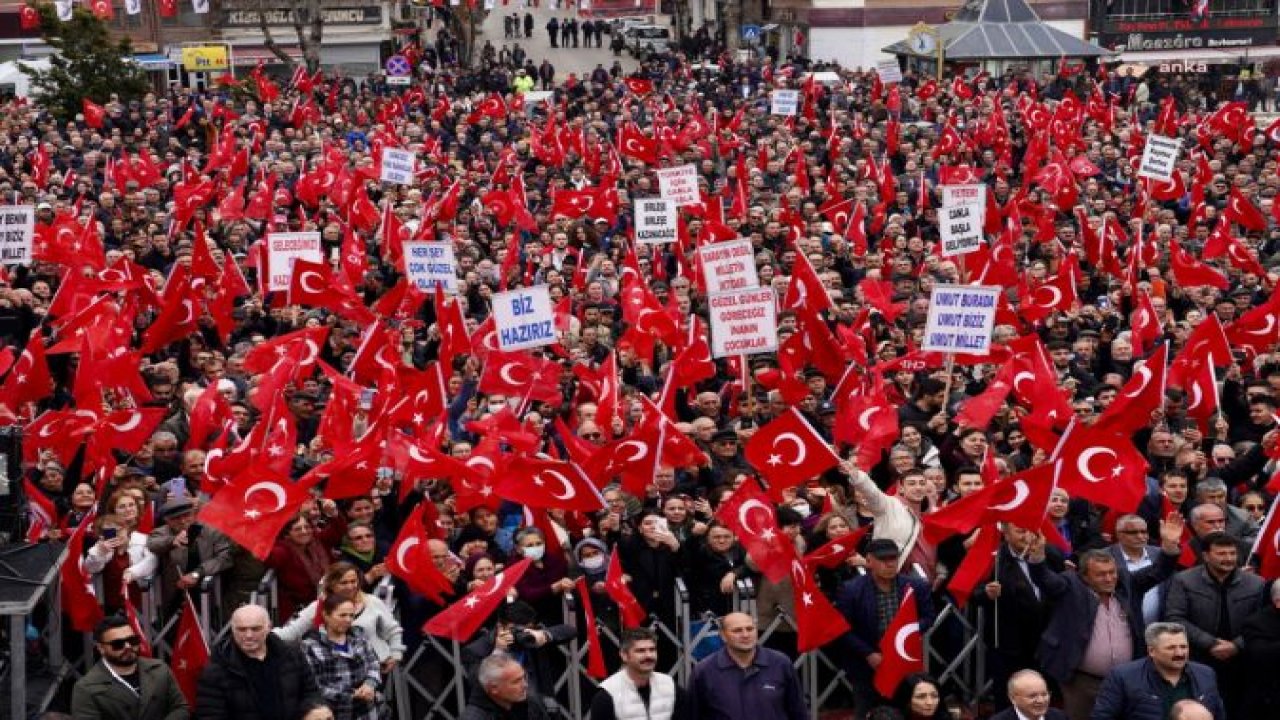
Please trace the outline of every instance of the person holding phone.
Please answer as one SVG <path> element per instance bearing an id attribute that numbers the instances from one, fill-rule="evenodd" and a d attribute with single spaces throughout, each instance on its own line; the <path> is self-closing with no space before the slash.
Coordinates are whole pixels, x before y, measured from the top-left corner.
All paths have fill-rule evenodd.
<path id="1" fill-rule="evenodd" d="M 104 607 L 109 613 L 123 609 L 123 592 L 129 590 L 135 607 L 140 605 L 141 597 L 133 581 L 151 578 L 157 568 L 157 558 L 147 547 L 147 535 L 136 531 L 138 512 L 137 500 L 132 493 L 121 491 L 111 498 L 105 507 L 110 511 L 99 518 L 95 525 L 97 539 L 83 559 L 82 566 L 85 572 L 91 575 L 102 575 L 105 591 L 103 601 Z"/>

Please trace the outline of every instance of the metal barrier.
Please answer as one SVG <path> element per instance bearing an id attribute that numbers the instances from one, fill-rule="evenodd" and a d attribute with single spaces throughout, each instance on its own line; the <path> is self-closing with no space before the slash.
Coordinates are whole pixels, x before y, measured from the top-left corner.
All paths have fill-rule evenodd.
<path id="1" fill-rule="evenodd" d="M 416 649 L 387 676 L 387 703 L 397 720 L 415 720 L 425 717 L 458 720 L 466 706 L 470 680 L 459 643 L 425 635 Z M 926 665 L 945 687 L 971 705 L 988 691 L 982 609 L 974 606 L 966 612 L 947 602 L 923 638 Z M 580 600 L 572 593 L 564 594 L 562 622 L 575 630 L 569 641 L 554 648 L 564 662 L 564 671 L 549 681 L 554 715 L 579 720 L 585 716 L 600 681 L 587 674 L 589 648 L 580 619 Z M 693 613 L 688 585 L 678 577 L 671 617 L 676 627 L 669 627 L 652 609 L 646 623 L 675 654 L 668 666 L 659 668 L 687 687 L 697 660 L 696 650 L 703 641 L 718 634 L 720 618 L 711 612 Z M 820 649 L 800 654 L 793 660 L 813 718 L 834 698 L 844 693 L 852 700 L 856 689 L 837 658 Z M 138 616 L 156 657 L 167 660 L 173 652 L 169 638 L 179 619 L 177 612 L 163 618 L 159 581 L 137 581 L 144 594 Z M 221 589 L 218 577 L 205 578 L 192 592 L 200 628 L 210 647 L 229 632 L 229 618 L 221 619 Z M 730 608 L 761 621 L 759 589 L 749 577 L 735 582 Z M 762 646 L 784 634 L 799 633 L 795 616 L 782 606 L 775 606 L 769 623 L 758 630 Z M 250 597 L 250 603 L 263 605 L 276 620 L 278 588 L 275 571 L 268 570 Z M 602 649 L 621 647 L 621 630 L 597 614 L 596 629 Z M 394 610 L 397 602 L 390 577 L 376 585 L 372 592 Z M 86 633 L 83 671 L 93 662 L 92 644 Z M 94 579 L 101 594 L 101 577 Z"/>

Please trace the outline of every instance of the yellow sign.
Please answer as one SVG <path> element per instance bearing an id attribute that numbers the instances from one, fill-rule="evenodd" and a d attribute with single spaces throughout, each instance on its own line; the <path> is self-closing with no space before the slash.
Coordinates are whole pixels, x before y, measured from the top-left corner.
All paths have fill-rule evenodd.
<path id="1" fill-rule="evenodd" d="M 220 45 L 213 46 L 195 46 L 182 48 L 182 65 L 188 71 L 213 71 L 226 70 L 230 67 L 228 47 Z"/>

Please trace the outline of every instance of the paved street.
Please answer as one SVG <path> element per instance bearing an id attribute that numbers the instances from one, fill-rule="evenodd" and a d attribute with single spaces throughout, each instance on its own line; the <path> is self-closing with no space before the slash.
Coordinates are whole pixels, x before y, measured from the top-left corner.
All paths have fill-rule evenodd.
<path id="1" fill-rule="evenodd" d="M 560 48 L 552 49 L 545 26 L 550 18 L 555 17 L 560 21 L 577 16 L 576 8 L 564 9 L 564 2 L 560 3 L 561 9 L 551 9 L 549 0 L 540 0 L 539 7 L 524 8 L 522 0 L 510 0 L 510 4 L 504 5 L 499 2 L 495 10 L 491 11 L 483 27 L 483 33 L 476 41 L 477 56 L 485 41 L 491 42 L 498 51 L 505 44 L 520 44 L 536 64 L 544 58 L 548 58 L 556 69 L 557 81 L 562 80 L 571 72 L 576 73 L 580 78 L 588 74 L 600 63 L 608 70 L 615 59 L 609 48 L 610 34 L 604 34 L 601 48 Z M 532 39 L 504 40 L 503 16 L 518 12 L 522 21 L 526 12 L 534 14 L 534 27 Z M 624 51 L 620 58 L 625 72 L 632 72 L 637 66 L 636 61 Z M 670 20 L 662 15 L 657 22 L 665 23 Z"/>

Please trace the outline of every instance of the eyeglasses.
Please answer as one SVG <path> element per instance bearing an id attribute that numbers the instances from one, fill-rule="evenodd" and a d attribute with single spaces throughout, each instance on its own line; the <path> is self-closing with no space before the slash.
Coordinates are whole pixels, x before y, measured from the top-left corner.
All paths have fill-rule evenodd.
<path id="1" fill-rule="evenodd" d="M 1265 506 L 1262 504 L 1246 504 L 1242 506 L 1244 510 L 1249 511 L 1259 511 L 1264 510 Z"/>
<path id="2" fill-rule="evenodd" d="M 585 439 L 591 440 L 602 439 L 602 434 L 598 432 L 594 432 L 592 433 L 585 433 L 581 436 Z"/>
<path id="3" fill-rule="evenodd" d="M 124 649 L 126 645 L 138 647 L 142 644 L 139 636 L 134 635 L 126 637 L 120 638 L 113 640 L 100 643 L 118 651 Z"/>

